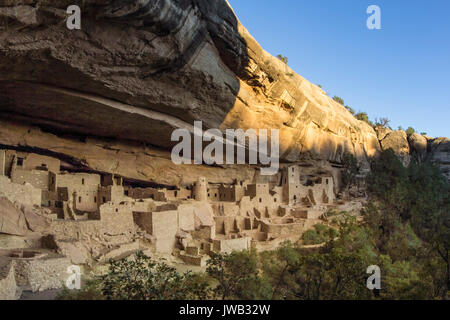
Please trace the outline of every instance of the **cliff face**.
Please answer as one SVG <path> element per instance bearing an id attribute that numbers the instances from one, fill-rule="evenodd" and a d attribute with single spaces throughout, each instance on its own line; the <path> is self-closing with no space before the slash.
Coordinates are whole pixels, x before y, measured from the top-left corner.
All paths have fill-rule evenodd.
<path id="1" fill-rule="evenodd" d="M 194 120 L 202 120 L 204 128 L 280 129 L 280 157 L 287 161 L 314 159 L 339 162 L 344 152 L 351 152 L 364 162 L 380 150 L 380 143 L 374 130 L 364 122 L 356 120 L 344 107 L 331 99 L 319 88 L 298 75 L 280 60 L 265 52 L 240 23 L 226 1 L 189 0 L 83 1 L 81 30 L 68 30 L 65 25 L 66 9 L 73 1 L 49 1 L 9 0 L 0 2 L 0 114 L 2 125 L 0 129 L 0 144 L 12 147 L 22 147 L 51 152 L 76 164 L 99 171 L 116 173 L 134 179 L 165 183 L 193 182 L 196 174 L 229 179 L 242 175 L 251 176 L 255 174 L 250 167 L 215 168 L 199 166 L 175 166 L 170 162 L 171 134 L 175 128 L 192 129 Z"/>
<path id="2" fill-rule="evenodd" d="M 432 161 L 439 165 L 442 170 L 447 177 L 450 182 L 450 139 L 446 138 L 438 138 L 436 139 L 432 139 L 429 143 L 428 150 L 428 154 Z"/>
<path id="3" fill-rule="evenodd" d="M 402 130 L 395 131 L 391 129 L 383 127 L 377 127 L 376 130 L 379 141 L 382 150 L 392 149 L 406 167 L 414 157 L 417 161 L 431 161 L 440 167 L 444 175 L 450 180 L 450 139 L 446 138 L 432 138 L 428 136 L 415 133 L 408 135 Z"/>

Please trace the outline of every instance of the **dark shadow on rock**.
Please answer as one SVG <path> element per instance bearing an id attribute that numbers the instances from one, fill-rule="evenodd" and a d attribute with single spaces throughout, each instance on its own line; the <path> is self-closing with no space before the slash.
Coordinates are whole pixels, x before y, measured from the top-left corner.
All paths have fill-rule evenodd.
<path id="1" fill-rule="evenodd" d="M 170 137 L 172 130 L 181 127 L 192 126 L 194 120 L 203 120 L 205 129 L 218 127 L 234 105 L 240 87 L 239 78 L 246 79 L 246 68 L 249 62 L 246 43 L 239 33 L 237 19 L 226 1 L 192 0 L 160 0 L 134 1 L 116 0 L 106 4 L 103 0 L 88 1 L 82 8 L 82 30 L 68 30 L 65 25 L 66 11 L 60 6 L 52 7 L 44 5 L 35 8 L 37 23 L 23 17 L 8 20 L 11 24 L 0 29 L 4 40 L 0 40 L 0 113 L 3 119 L 10 118 L 39 126 L 49 131 L 139 141 L 167 149 L 171 147 Z M 18 10 L 16 14 L 21 15 L 23 11 Z"/>

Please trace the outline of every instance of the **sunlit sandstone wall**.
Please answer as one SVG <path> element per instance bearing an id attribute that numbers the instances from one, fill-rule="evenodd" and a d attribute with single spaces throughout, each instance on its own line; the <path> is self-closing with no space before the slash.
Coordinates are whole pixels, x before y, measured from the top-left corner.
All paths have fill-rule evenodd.
<path id="1" fill-rule="evenodd" d="M 146 1 L 135 1 L 134 5 L 127 5 L 123 2 L 106 3 L 99 0 L 90 1 L 84 8 L 83 23 L 83 30 L 75 31 L 65 28 L 65 2 L 47 2 L 37 7 L 26 5 L 16 8 L 22 1 L 12 0 L 7 7 L 0 7 L 0 15 L 9 21 L 8 30 L 1 30 L 0 47 L 0 116 L 10 131 L 12 120 L 34 124 L 54 133 L 68 133 L 82 137 L 84 153 L 73 150 L 75 144 L 60 145 L 39 139 L 39 133 L 35 131 L 21 135 L 17 132 L 0 133 L 0 144 L 37 148 L 56 152 L 80 165 L 143 180 L 153 179 L 159 183 L 194 180 L 185 173 L 190 171 L 198 177 L 205 171 L 206 178 L 251 179 L 255 173 L 245 167 L 238 169 L 228 166 L 223 174 L 215 168 L 204 169 L 169 166 L 158 159 L 156 164 L 150 164 L 144 159 L 151 156 L 154 161 L 160 154 L 162 149 L 171 150 L 170 133 L 177 128 L 192 129 L 193 120 L 202 120 L 205 128 L 264 128 L 280 130 L 281 158 L 294 161 L 304 158 L 325 159 L 339 162 L 343 153 L 347 151 L 356 154 L 362 161 L 379 151 L 379 144 L 373 129 L 363 122 L 357 120 L 342 106 L 332 100 L 319 88 L 297 74 L 282 62 L 264 51 L 239 22 L 226 1 L 195 1 L 157 0 L 158 6 L 146 6 Z M 111 151 L 112 156 L 105 151 L 95 152 L 99 147 Z M 171 174 L 161 175 L 161 169 L 168 169 Z M 130 147 L 135 150 L 135 154 L 127 154 Z M 130 165 L 129 157 L 134 157 L 134 165 Z M 111 138 L 125 143 L 111 143 Z M 33 142 L 29 136 L 37 134 Z M 161 6 L 166 11 L 158 11 Z"/>

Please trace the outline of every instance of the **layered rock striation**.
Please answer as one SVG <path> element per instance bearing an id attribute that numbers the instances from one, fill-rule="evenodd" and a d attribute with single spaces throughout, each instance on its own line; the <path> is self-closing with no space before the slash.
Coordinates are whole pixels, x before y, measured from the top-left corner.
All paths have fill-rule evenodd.
<path id="1" fill-rule="evenodd" d="M 284 63 L 263 50 L 238 20 L 227 1 L 191 0 L 83 1 L 81 30 L 69 30 L 66 26 L 66 9 L 73 1 L 0 0 L 0 113 L 1 121 L 0 144 L 10 147 L 26 148 L 54 154 L 84 168 L 118 174 L 134 179 L 164 184 L 195 181 L 195 175 L 200 173 L 213 182 L 217 176 L 231 179 L 239 175 L 250 177 L 255 174 L 250 167 L 209 167 L 175 166 L 170 162 L 171 134 L 177 128 L 192 129 L 195 120 L 202 120 L 204 128 L 235 129 L 279 129 L 281 160 L 294 162 L 304 159 L 340 161 L 345 151 L 354 154 L 364 163 L 381 149 L 376 132 L 367 124 L 354 118 L 344 107 L 327 96 L 323 90 L 297 74 Z"/>

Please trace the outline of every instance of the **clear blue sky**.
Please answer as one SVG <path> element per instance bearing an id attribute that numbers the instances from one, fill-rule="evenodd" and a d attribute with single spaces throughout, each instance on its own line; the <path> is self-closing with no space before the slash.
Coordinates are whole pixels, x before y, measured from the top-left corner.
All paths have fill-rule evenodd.
<path id="1" fill-rule="evenodd" d="M 283 54 L 289 58 L 289 65 L 298 73 L 315 84 L 321 84 L 326 92 L 331 96 L 337 95 L 343 98 L 345 103 L 357 111 L 366 111 L 372 120 L 377 117 L 386 117 L 390 119 L 392 128 L 413 126 L 418 132 L 425 132 L 434 137 L 445 136 L 450 138 L 450 0 L 341 0 L 229 0 L 239 19 L 265 50 L 274 55 Z M 381 30 L 367 30 L 366 21 L 369 16 L 366 12 L 367 7 L 374 4 L 381 8 Z"/>

